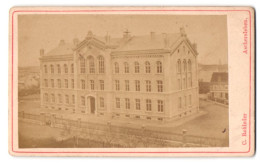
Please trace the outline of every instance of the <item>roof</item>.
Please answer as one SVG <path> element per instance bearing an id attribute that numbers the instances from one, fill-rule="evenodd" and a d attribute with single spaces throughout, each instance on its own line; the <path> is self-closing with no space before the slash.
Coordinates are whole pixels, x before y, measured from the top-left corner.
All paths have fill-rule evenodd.
<path id="1" fill-rule="evenodd" d="M 120 51 L 139 50 L 144 50 L 161 49 L 165 49 L 165 44 L 169 45 L 170 46 L 173 44 L 180 38 L 181 34 L 179 33 L 175 34 L 154 34 L 153 36 L 149 35 L 137 36 L 132 36 L 128 38 L 130 39 L 125 39 L 121 42 L 119 46 L 115 51 Z"/>
<path id="2" fill-rule="evenodd" d="M 50 51 L 51 52 L 46 53 L 45 56 L 51 56 L 64 55 L 68 55 L 73 54 L 73 50 L 74 46 L 72 43 L 66 43 L 62 40 L 58 46 Z"/>
<path id="3" fill-rule="evenodd" d="M 221 82 L 228 83 L 228 73 L 226 72 L 214 72 L 212 75 L 211 82 Z"/>

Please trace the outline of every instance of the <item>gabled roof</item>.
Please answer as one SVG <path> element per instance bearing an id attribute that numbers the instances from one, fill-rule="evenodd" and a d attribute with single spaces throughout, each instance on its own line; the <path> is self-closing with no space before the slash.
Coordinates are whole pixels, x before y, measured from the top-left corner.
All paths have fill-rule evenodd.
<path id="1" fill-rule="evenodd" d="M 226 72 L 214 72 L 212 75 L 211 82 L 217 83 L 220 82 L 228 83 L 228 73 Z"/>
<path id="2" fill-rule="evenodd" d="M 71 42 L 71 44 L 69 43 L 65 43 L 64 41 L 60 43 L 57 47 L 53 49 L 49 52 L 44 55 L 47 56 L 51 56 L 66 55 L 71 55 L 73 54 L 73 50 L 74 46 Z"/>

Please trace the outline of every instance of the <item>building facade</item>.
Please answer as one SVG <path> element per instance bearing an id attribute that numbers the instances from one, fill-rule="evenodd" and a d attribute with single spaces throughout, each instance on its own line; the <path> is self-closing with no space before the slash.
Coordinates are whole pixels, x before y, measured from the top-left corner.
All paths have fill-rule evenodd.
<path id="1" fill-rule="evenodd" d="M 152 31 L 149 35 L 141 36 L 131 36 L 128 31 L 124 32 L 122 38 L 112 38 L 108 35 L 101 37 L 95 36 L 90 30 L 85 39 L 81 41 L 74 39 L 72 44 L 68 44 L 61 40 L 58 47 L 45 54 L 44 50 L 40 50 L 41 84 L 41 107 L 45 109 L 53 109 L 65 111 L 69 113 L 89 114 L 93 115 L 142 119 L 164 121 L 174 118 L 183 117 L 198 111 L 199 107 L 198 94 L 198 73 L 196 44 L 192 44 L 188 39 L 186 33 L 182 27 L 178 33 L 174 34 L 157 34 Z"/>
<path id="2" fill-rule="evenodd" d="M 210 86 L 209 99 L 217 102 L 225 104 L 229 104 L 228 91 L 228 73 L 226 72 L 214 72 L 211 79 Z"/>

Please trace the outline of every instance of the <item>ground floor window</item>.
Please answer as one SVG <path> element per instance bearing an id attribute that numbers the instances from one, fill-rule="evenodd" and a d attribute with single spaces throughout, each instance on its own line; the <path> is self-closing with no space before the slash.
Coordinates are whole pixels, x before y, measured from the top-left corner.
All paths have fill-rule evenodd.
<path id="1" fill-rule="evenodd" d="M 178 102 L 178 108 L 182 108 L 182 99 L 183 98 L 179 97 Z"/>
<path id="2" fill-rule="evenodd" d="M 128 98 L 125 99 L 126 109 L 130 109 L 130 99 Z"/>
<path id="3" fill-rule="evenodd" d="M 146 110 L 148 111 L 152 111 L 152 106 L 151 99 L 146 99 Z"/>
<path id="4" fill-rule="evenodd" d="M 116 108 L 120 108 L 120 98 L 116 98 Z"/>
<path id="5" fill-rule="evenodd" d="M 158 101 L 158 112 L 163 112 L 164 110 L 164 105 L 162 100 L 158 100 L 157 103 Z"/>
<path id="6" fill-rule="evenodd" d="M 85 106 L 85 97 L 83 96 L 81 96 L 81 105 L 84 106 Z"/>
<path id="7" fill-rule="evenodd" d="M 100 107 L 103 108 L 104 106 L 104 98 L 102 97 L 100 97 Z"/>
<path id="8" fill-rule="evenodd" d="M 136 105 L 136 110 L 140 110 L 140 99 L 135 99 Z"/>

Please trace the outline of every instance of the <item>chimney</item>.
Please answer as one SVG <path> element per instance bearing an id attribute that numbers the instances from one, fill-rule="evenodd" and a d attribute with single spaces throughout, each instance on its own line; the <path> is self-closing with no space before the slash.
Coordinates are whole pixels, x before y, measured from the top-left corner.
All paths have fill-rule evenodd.
<path id="1" fill-rule="evenodd" d="M 151 31 L 153 32 L 150 32 L 151 39 L 153 40 L 155 36 L 155 32 Z"/>
<path id="2" fill-rule="evenodd" d="M 181 36 L 186 36 L 186 33 L 184 27 L 181 27 L 180 30 Z"/>
<path id="3" fill-rule="evenodd" d="M 105 37 L 105 40 L 107 44 L 110 42 L 110 35 L 107 33 Z"/>
<path id="4" fill-rule="evenodd" d="M 130 33 L 127 28 L 125 32 L 124 30 L 123 38 L 128 39 L 130 37 Z"/>
<path id="5" fill-rule="evenodd" d="M 74 38 L 73 42 L 74 46 L 76 46 L 80 43 L 79 42 L 78 38 Z"/>
<path id="6" fill-rule="evenodd" d="M 59 46 L 61 46 L 65 45 L 65 40 L 60 40 Z"/>
<path id="7" fill-rule="evenodd" d="M 44 56 L 44 49 L 40 49 L 40 55 L 41 57 Z"/>
<path id="8" fill-rule="evenodd" d="M 87 38 L 89 38 L 93 37 L 93 34 L 91 30 L 89 30 L 87 34 Z"/>

